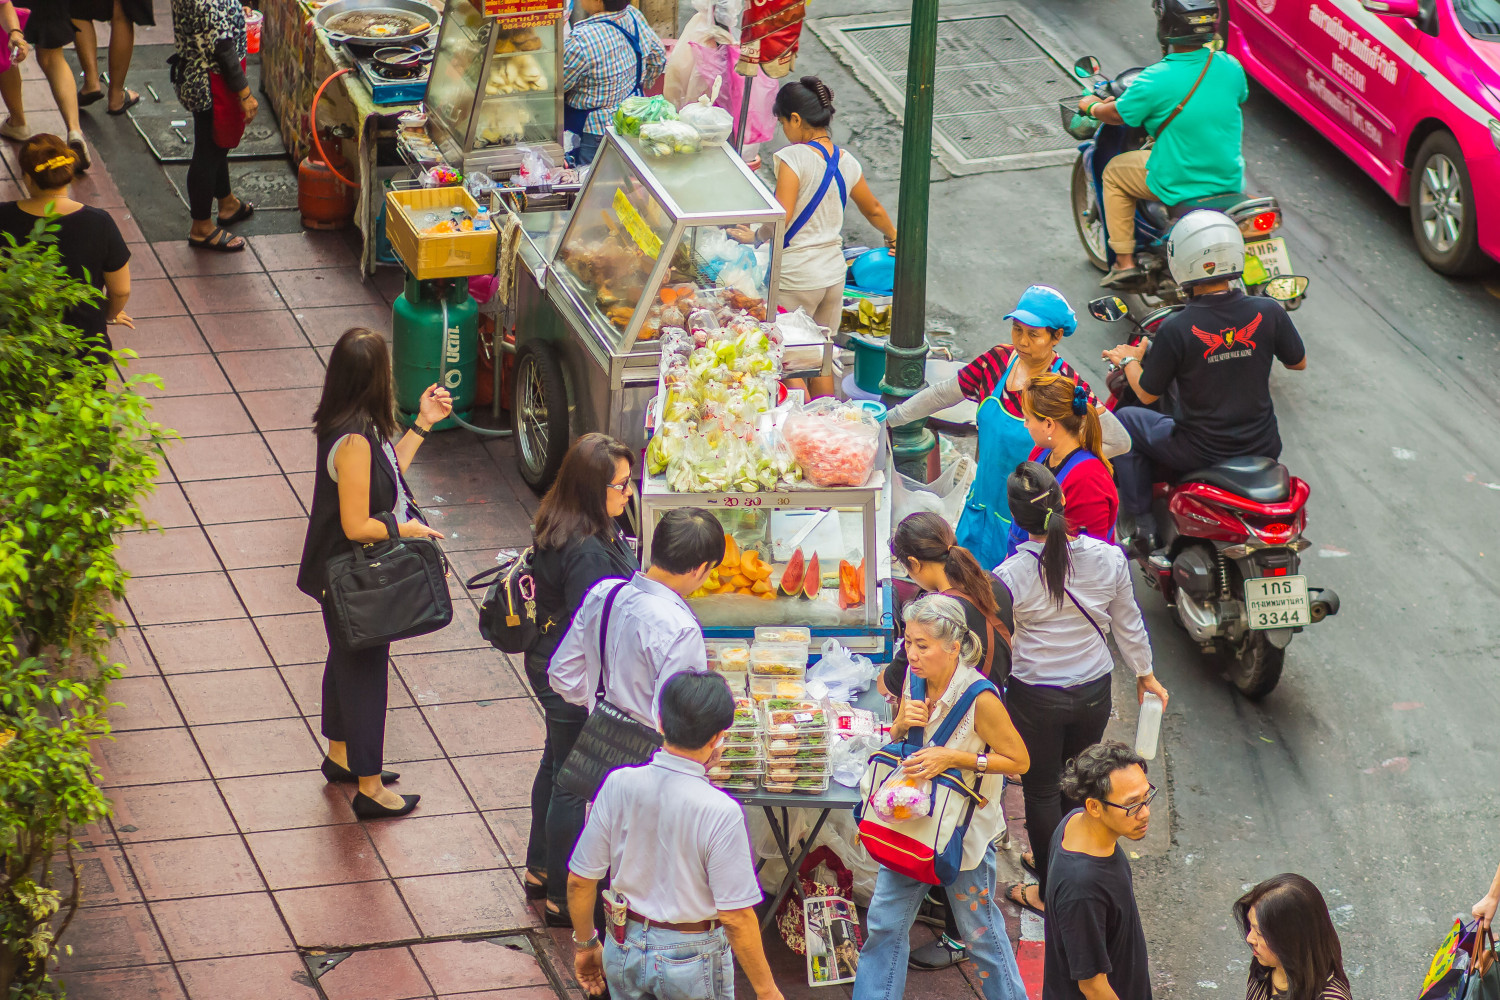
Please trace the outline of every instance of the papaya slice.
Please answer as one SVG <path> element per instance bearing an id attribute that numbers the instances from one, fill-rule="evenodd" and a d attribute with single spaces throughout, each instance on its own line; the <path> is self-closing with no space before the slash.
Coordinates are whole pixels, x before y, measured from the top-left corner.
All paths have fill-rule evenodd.
<path id="1" fill-rule="evenodd" d="M 754 596 L 754 592 L 750 586 L 736 588 L 736 593 L 749 596 Z"/>
<path id="2" fill-rule="evenodd" d="M 754 581 L 742 573 L 736 573 L 731 578 L 729 583 L 738 589 L 748 589 Z"/>
<path id="3" fill-rule="evenodd" d="M 799 547 L 793 554 L 783 571 L 779 586 L 779 591 L 783 596 L 792 597 L 800 594 L 806 573 L 806 568 L 803 553 Z"/>
<path id="4" fill-rule="evenodd" d="M 732 583 L 727 583 L 715 589 L 714 594 L 723 595 L 735 593 L 736 589 Z"/>
<path id="5" fill-rule="evenodd" d="M 768 579 L 771 571 L 769 566 L 762 558 L 759 552 L 755 550 L 750 550 L 743 553 L 741 560 L 740 570 L 742 574 L 756 581 Z"/>
<path id="6" fill-rule="evenodd" d="M 838 604 L 841 610 L 862 605 L 864 601 L 861 586 L 859 572 L 854 565 L 846 560 L 840 560 L 839 575 Z"/>
<path id="7" fill-rule="evenodd" d="M 768 581 L 764 579 L 757 579 L 751 586 L 752 592 L 758 595 L 773 591 Z"/>
<path id="8" fill-rule="evenodd" d="M 815 552 L 808 564 L 802 589 L 802 596 L 807 599 L 812 600 L 818 599 L 822 585 L 820 565 L 818 556 Z"/>
<path id="9" fill-rule="evenodd" d="M 720 569 L 738 569 L 741 564 L 741 553 L 738 545 L 731 535 L 725 534 L 725 554 L 720 564 Z"/>
<path id="10" fill-rule="evenodd" d="M 775 590 L 768 590 L 768 591 L 759 595 L 760 599 L 765 600 L 775 600 L 779 596 Z"/>

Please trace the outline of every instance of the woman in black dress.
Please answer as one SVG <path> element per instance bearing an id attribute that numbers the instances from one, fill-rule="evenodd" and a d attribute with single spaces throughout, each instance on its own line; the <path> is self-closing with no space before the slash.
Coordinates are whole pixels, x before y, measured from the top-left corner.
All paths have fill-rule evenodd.
<path id="1" fill-rule="evenodd" d="M 84 83 L 78 94 L 79 107 L 88 106 L 104 98 L 98 61 L 98 44 L 94 21 L 107 22 L 111 25 L 108 56 L 109 81 L 107 113 L 114 116 L 122 115 L 140 101 L 140 94 L 125 88 L 125 82 L 133 54 L 136 26 L 155 26 L 152 0 L 68 0 L 72 22 L 77 32 L 75 47 L 84 75 Z"/>
<path id="2" fill-rule="evenodd" d="M 329 741 L 321 772 L 329 782 L 359 784 L 351 806 L 358 819 L 404 816 L 417 806 L 420 795 L 399 795 L 385 786 L 400 776 L 382 769 L 389 668 L 390 644 L 359 650 L 344 649 L 337 641 L 325 601 L 327 561 L 336 553 L 348 551 L 350 543 L 373 543 L 392 537 L 444 537 L 417 518 L 401 476 L 432 426 L 449 415 L 452 407 L 450 393 L 433 384 L 422 395 L 415 424 L 392 446 L 397 430 L 391 359 L 385 339 L 375 331 L 355 327 L 342 334 L 330 355 L 321 398 L 313 417 L 318 444 L 313 501 L 297 581 L 298 589 L 322 604 L 329 647 L 322 684 L 322 733 Z"/>
<path id="3" fill-rule="evenodd" d="M 546 733 L 543 755 L 532 789 L 530 834 L 527 852 L 525 885 L 528 899 L 547 898 L 545 920 L 551 926 L 569 926 L 566 891 L 569 857 L 584 826 L 586 802 L 554 783 L 588 716 L 587 709 L 567 703 L 549 687 L 548 664 L 585 595 L 599 580 L 611 577 L 630 578 L 640 567 L 635 554 L 615 521 L 626 509 L 634 489 L 632 451 L 624 444 L 600 432 L 580 436 L 565 456 L 556 480 L 542 501 L 535 520 L 533 569 L 539 622 L 547 626 L 536 647 L 525 655 L 526 677 L 544 710 Z"/>

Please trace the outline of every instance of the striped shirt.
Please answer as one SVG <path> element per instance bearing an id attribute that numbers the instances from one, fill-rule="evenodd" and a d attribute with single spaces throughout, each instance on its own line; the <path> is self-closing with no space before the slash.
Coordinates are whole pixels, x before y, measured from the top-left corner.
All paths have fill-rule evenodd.
<path id="1" fill-rule="evenodd" d="M 1270 970 L 1253 959 L 1247 985 L 1246 1000 L 1286 1000 L 1290 993 L 1276 991 L 1272 985 Z M 1318 1000 L 1352 1000 L 1352 992 L 1348 985 L 1339 981 L 1331 975 L 1318 996 Z"/>
<path id="2" fill-rule="evenodd" d="M 666 55 L 662 42 L 636 8 L 628 7 L 622 11 L 595 15 L 574 25 L 564 45 L 564 66 L 563 83 L 566 105 L 578 109 L 592 109 L 585 122 L 584 132 L 601 136 L 610 122 L 614 109 L 621 101 L 653 83 L 665 69 Z M 637 55 L 626 35 L 636 36 L 640 49 L 640 75 L 637 79 Z M 602 23 L 611 20 L 620 30 Z"/>
<path id="3" fill-rule="evenodd" d="M 984 353 L 958 371 L 957 379 L 965 397 L 977 403 L 981 402 L 991 394 L 1004 377 L 1005 370 L 1016 350 L 1010 344 L 1001 344 Z M 1006 389 L 1001 397 L 1002 406 L 1012 416 L 1019 420 L 1022 416 L 1020 391 Z M 1057 367 L 1052 370 L 1074 380 L 1089 390 L 1088 384 L 1066 361 L 1059 358 Z M 1097 408 L 1098 402 L 1090 390 L 1089 403 Z"/>

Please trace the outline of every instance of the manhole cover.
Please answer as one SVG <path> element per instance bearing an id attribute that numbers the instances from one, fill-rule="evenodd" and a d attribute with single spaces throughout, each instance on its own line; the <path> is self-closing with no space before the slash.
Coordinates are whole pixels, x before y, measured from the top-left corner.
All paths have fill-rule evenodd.
<path id="1" fill-rule="evenodd" d="M 235 194 L 252 202 L 257 209 L 276 210 L 297 208 L 297 173 L 286 159 L 257 161 L 230 161 L 231 186 Z M 187 164 L 167 164 L 167 172 L 185 205 Z"/>
<path id="2" fill-rule="evenodd" d="M 940 160 L 954 173 L 1035 167 L 1072 161 L 1077 143 L 1062 128 L 1056 101 L 1081 89 L 1061 66 L 1062 58 L 1055 45 L 1038 29 L 1012 4 L 988 5 L 982 13 L 956 13 L 939 20 L 934 93 L 934 148 Z M 898 117 L 904 103 L 910 25 L 908 20 L 890 20 L 888 15 L 864 15 L 811 21 L 812 28 L 829 47 L 843 58 Z M 996 5 L 1011 9 L 1008 13 L 994 13 Z"/>

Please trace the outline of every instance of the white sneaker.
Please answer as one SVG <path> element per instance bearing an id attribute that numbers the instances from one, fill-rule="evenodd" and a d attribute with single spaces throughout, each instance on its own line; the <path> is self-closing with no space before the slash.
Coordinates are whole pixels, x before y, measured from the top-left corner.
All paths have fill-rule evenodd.
<path id="1" fill-rule="evenodd" d="M 9 139 L 19 142 L 23 142 L 31 138 L 34 133 L 29 126 L 14 124 L 11 119 L 7 117 L 3 124 L 0 124 L 0 136 Z"/>
<path id="2" fill-rule="evenodd" d="M 91 161 L 83 134 L 79 131 L 69 131 L 67 138 L 67 144 L 78 158 L 77 171 L 87 171 L 91 165 Z"/>

